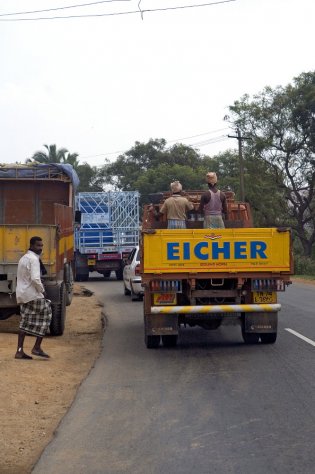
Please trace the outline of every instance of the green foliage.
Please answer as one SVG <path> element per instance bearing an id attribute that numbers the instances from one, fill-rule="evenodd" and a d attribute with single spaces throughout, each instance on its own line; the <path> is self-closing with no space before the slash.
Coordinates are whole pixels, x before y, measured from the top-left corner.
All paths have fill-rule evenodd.
<path id="1" fill-rule="evenodd" d="M 298 275 L 311 275 L 315 277 L 315 260 L 311 259 L 311 258 L 296 254 L 294 258 L 294 266 L 295 274 Z"/>
<path id="2" fill-rule="evenodd" d="M 56 144 L 50 145 L 43 144 L 44 148 L 45 147 L 47 151 L 38 151 L 34 153 L 31 160 L 27 160 L 30 161 L 35 161 L 39 163 L 59 163 L 64 162 L 65 156 L 65 154 L 69 151 L 65 148 L 57 149 Z"/>
<path id="3" fill-rule="evenodd" d="M 73 168 L 77 171 L 79 166 L 79 163 L 78 158 L 80 156 L 76 153 L 71 153 L 67 152 L 68 154 L 63 157 L 62 162 L 64 163 L 71 164 Z"/>
<path id="4" fill-rule="evenodd" d="M 100 171 L 100 175 L 106 183 L 113 185 L 116 189 L 125 190 L 132 190 L 137 189 L 147 195 L 150 187 L 152 193 L 161 190 L 168 190 L 170 182 L 175 178 L 181 180 L 184 187 L 189 187 L 197 183 L 197 179 L 193 177 L 193 173 L 199 172 L 202 160 L 199 154 L 192 148 L 181 144 L 177 144 L 167 150 L 166 145 L 166 141 L 163 139 L 150 139 L 148 143 L 135 142 L 135 146 L 122 155 L 119 156 L 115 162 L 106 164 Z"/>
<path id="5" fill-rule="evenodd" d="M 183 186 L 183 189 L 200 189 L 200 178 L 204 173 L 204 171 L 200 169 L 195 170 L 188 166 L 175 164 L 171 165 L 163 163 L 154 169 L 150 169 L 142 173 L 137 179 L 134 184 L 134 188 L 138 190 L 141 194 L 141 203 L 150 202 L 149 194 L 152 193 L 170 190 L 170 183 L 175 180 L 179 180 Z"/>
<path id="6" fill-rule="evenodd" d="M 169 190 L 170 183 L 177 178 L 182 184 L 184 189 L 207 189 L 205 175 L 207 171 L 214 171 L 218 174 L 220 190 L 233 190 L 238 198 L 239 192 L 239 160 L 238 153 L 230 150 L 212 157 L 200 155 L 197 151 L 183 144 L 177 144 L 167 149 L 165 139 L 150 140 L 147 144 L 136 142 L 134 147 L 124 154 L 119 156 L 115 162 L 106 164 L 99 172 L 98 177 L 103 183 L 109 183 L 117 189 L 124 190 L 138 190 L 141 195 L 141 203 L 150 202 L 150 194 Z M 283 192 L 278 187 L 277 181 L 272 168 L 262 161 L 245 154 L 245 179 L 246 199 L 252 205 L 256 225 L 264 226 L 281 225 L 287 221 L 287 210 L 285 204 Z"/>
<path id="7" fill-rule="evenodd" d="M 76 171 L 79 177 L 80 182 L 77 192 L 103 192 L 103 180 L 99 178 L 98 171 L 97 167 L 92 167 L 87 163 L 83 163 L 75 167 Z"/>
<path id="8" fill-rule="evenodd" d="M 251 99 L 246 95 L 240 100 L 235 102 L 230 108 L 233 115 L 233 123 L 241 130 L 242 134 L 252 139 L 246 141 L 245 148 L 247 155 L 264 161 L 267 165 L 268 172 L 272 171 L 273 176 L 279 188 L 287 203 L 286 211 L 288 220 L 296 232 L 301 242 L 305 256 L 310 256 L 315 242 L 315 121 L 315 71 L 302 74 L 285 87 L 280 86 L 274 89 L 268 87 Z"/>
<path id="9" fill-rule="evenodd" d="M 99 192 L 103 191 L 103 178 L 99 174 L 97 167 L 92 167 L 87 163 L 80 164 L 78 159 L 79 155 L 78 153 L 71 153 L 65 148 L 57 149 L 57 145 L 53 145 L 44 145 L 47 151 L 39 151 L 34 154 L 31 159 L 26 160 L 26 162 L 51 163 L 60 163 L 71 164 L 77 173 L 80 181 L 80 183 L 77 192 Z"/>

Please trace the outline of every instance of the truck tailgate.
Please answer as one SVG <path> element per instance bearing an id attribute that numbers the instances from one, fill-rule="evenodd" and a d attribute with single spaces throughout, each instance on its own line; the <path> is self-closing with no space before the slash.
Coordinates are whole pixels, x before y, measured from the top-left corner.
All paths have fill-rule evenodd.
<path id="1" fill-rule="evenodd" d="M 150 273 L 199 272 L 214 272 L 218 273 L 227 272 L 233 273 L 242 272 L 278 272 L 292 273 L 291 238 L 290 229 L 264 228 L 235 228 L 233 229 L 162 229 L 143 233 L 143 273 Z"/>

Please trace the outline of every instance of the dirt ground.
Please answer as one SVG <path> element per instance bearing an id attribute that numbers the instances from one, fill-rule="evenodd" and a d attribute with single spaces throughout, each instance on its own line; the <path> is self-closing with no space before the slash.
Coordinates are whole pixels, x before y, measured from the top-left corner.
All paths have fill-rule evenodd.
<path id="1" fill-rule="evenodd" d="M 5 321 L 0 321 L 0 415 L 1 419 L 0 442 L 1 449 L 0 466 L 0 474 L 29 474 L 41 453 L 52 437 L 59 423 L 71 405 L 79 386 L 89 372 L 100 352 L 104 328 L 104 319 L 101 306 L 94 295 L 90 295 L 82 286 L 75 284 L 73 303 L 67 308 L 66 327 L 63 337 L 47 337 L 43 342 L 42 347 L 52 357 L 48 360 L 34 357 L 34 360 L 15 360 L 14 356 L 16 349 L 19 318 L 15 316 Z M 34 339 L 26 335 L 25 344 L 25 352 L 30 354 Z"/>

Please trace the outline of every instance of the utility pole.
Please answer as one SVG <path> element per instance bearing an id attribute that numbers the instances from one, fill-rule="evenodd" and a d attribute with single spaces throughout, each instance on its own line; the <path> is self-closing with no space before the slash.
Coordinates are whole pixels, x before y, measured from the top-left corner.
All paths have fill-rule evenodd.
<path id="1" fill-rule="evenodd" d="M 244 164 L 242 150 L 242 141 L 245 140 L 250 140 L 251 138 L 242 136 L 239 128 L 236 129 L 237 136 L 234 136 L 228 135 L 229 138 L 236 138 L 238 141 L 239 161 L 240 184 L 240 201 L 244 201 L 245 199 L 244 177 Z"/>

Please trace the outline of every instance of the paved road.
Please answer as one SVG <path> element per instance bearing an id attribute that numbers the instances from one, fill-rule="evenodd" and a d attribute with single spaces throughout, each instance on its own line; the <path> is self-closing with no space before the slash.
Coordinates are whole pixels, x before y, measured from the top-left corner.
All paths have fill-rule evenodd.
<path id="1" fill-rule="evenodd" d="M 128 297 L 123 296 L 121 281 L 93 281 L 86 284 L 104 301 L 108 322 L 102 354 L 89 376 L 80 388 L 73 406 L 63 420 L 54 439 L 46 449 L 33 472 L 37 474 L 82 474 L 112 474 L 116 473 L 145 474 L 210 474 L 214 473 L 261 474 L 313 473 L 315 469 L 315 348 L 310 342 L 315 341 L 314 286 L 295 284 L 281 298 L 283 306 L 277 343 L 273 345 L 247 346 L 243 344 L 239 327 L 228 327 L 208 332 L 201 329 L 188 329 L 181 335 L 178 347 L 170 349 L 147 350 L 143 344 L 142 306 L 140 302 L 131 303 Z M 310 341 L 301 339 L 297 334 L 308 337 Z"/>

